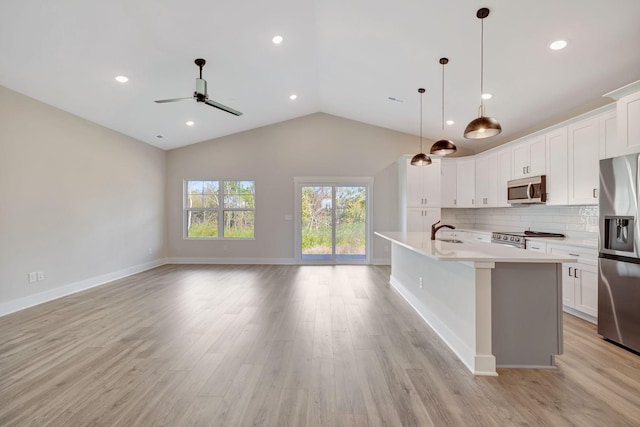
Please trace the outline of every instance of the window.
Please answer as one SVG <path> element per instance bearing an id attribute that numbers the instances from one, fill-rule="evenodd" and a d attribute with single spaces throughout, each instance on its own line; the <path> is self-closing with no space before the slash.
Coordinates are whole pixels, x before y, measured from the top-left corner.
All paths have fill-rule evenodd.
<path id="1" fill-rule="evenodd" d="M 186 181 L 185 202 L 184 206 L 185 216 L 185 234 L 186 238 L 207 239 L 249 239 L 254 238 L 255 208 L 255 182 L 246 180 L 240 181 L 207 180 L 197 181 Z"/>

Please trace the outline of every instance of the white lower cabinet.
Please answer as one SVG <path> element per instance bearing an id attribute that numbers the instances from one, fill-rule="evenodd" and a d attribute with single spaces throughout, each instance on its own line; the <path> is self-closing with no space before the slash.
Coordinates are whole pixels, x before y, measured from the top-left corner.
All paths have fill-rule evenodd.
<path id="1" fill-rule="evenodd" d="M 542 242 L 536 241 L 536 239 L 526 239 L 526 250 L 537 252 L 546 253 L 547 251 L 547 247 L 546 243 Z"/>
<path id="2" fill-rule="evenodd" d="M 472 242 L 481 243 L 491 243 L 491 232 L 466 231 L 464 236 L 460 239 Z"/>
<path id="3" fill-rule="evenodd" d="M 563 304 L 565 307 L 587 315 L 597 319 L 598 283 L 597 250 L 558 244 L 548 244 L 548 253 L 573 257 L 579 260 L 574 263 L 564 263 L 562 270 L 563 298 Z"/>

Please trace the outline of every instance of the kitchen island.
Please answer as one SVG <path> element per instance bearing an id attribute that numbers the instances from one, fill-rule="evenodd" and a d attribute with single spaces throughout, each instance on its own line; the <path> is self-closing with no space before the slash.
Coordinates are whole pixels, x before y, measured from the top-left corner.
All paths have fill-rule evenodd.
<path id="1" fill-rule="evenodd" d="M 431 241 L 428 233 L 414 232 L 376 232 L 375 235 L 392 242 L 390 283 L 399 292 L 475 375 L 497 375 L 496 367 L 554 368 L 554 356 L 562 353 L 562 263 L 576 261 L 572 258 L 566 258 L 499 245 L 484 243 L 455 243 L 437 240 Z"/>

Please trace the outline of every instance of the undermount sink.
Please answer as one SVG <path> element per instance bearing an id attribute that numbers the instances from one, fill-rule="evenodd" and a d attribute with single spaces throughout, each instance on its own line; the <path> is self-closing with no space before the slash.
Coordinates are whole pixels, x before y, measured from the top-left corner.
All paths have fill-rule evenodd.
<path id="1" fill-rule="evenodd" d="M 452 243 L 463 243 L 463 241 L 462 240 L 454 239 L 436 239 L 443 242 Z"/>

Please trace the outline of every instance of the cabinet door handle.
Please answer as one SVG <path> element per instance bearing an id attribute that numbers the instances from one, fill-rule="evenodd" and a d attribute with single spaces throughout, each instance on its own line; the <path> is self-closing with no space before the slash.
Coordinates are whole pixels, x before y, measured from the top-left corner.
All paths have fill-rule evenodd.
<path id="1" fill-rule="evenodd" d="M 579 257 L 581 255 L 574 253 L 569 253 L 570 257 L 571 256 Z"/>
<path id="2" fill-rule="evenodd" d="M 574 273 L 573 277 L 576 278 L 578 278 L 577 273 L 578 269 L 576 268 L 574 268 Z"/>
<path id="3" fill-rule="evenodd" d="M 540 248 L 539 247 L 531 246 L 531 249 L 539 250 Z"/>
<path id="4" fill-rule="evenodd" d="M 571 277 L 573 277 L 572 271 L 572 267 L 569 267 L 568 275 Z"/>
<path id="5" fill-rule="evenodd" d="M 523 170 L 523 174 L 526 174 L 526 168 L 524 165 L 522 169 Z"/>
<path id="6" fill-rule="evenodd" d="M 598 190 L 594 188 L 593 191 L 593 198 L 597 198 L 598 197 L 597 192 Z"/>
<path id="7" fill-rule="evenodd" d="M 530 173 L 530 166 L 527 166 L 527 173 Z"/>

